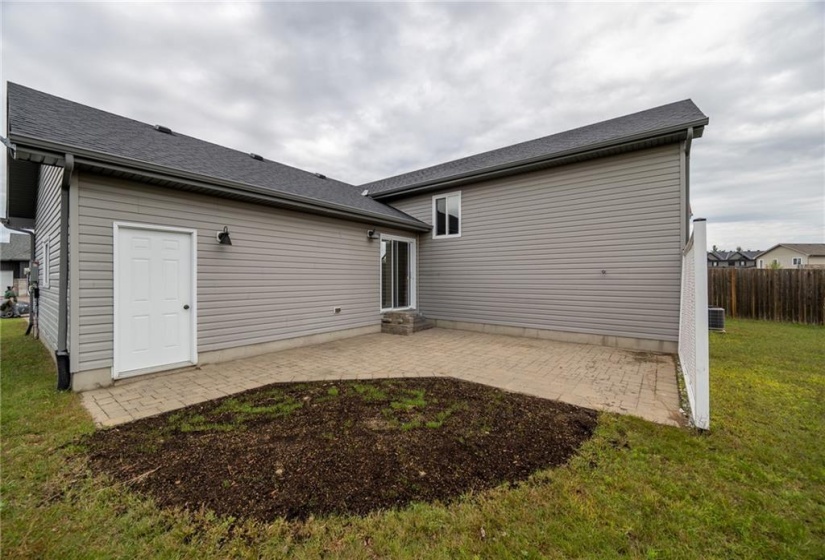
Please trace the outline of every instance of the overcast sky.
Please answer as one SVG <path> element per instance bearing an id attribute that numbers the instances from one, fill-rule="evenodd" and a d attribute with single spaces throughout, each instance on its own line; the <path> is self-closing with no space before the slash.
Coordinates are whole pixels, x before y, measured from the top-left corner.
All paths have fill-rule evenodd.
<path id="1" fill-rule="evenodd" d="M 706 5 L 678 4 L 185 4 L 102 3 L 24 4 L 2 3 L 2 79 L 18 83 L 152 124 L 160 123 L 190 135 L 357 184 L 690 97 L 711 119 L 703 137 L 692 144 L 692 205 L 696 216 L 708 218 L 709 243 L 725 248 L 765 249 L 779 242 L 825 242 L 825 10 L 822 3 Z"/>

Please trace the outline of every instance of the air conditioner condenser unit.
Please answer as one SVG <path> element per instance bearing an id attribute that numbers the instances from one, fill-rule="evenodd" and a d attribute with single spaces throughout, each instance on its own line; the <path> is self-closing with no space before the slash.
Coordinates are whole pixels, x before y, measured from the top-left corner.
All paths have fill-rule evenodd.
<path id="1" fill-rule="evenodd" d="M 720 307 L 708 307 L 708 330 L 725 332 L 725 309 Z"/>

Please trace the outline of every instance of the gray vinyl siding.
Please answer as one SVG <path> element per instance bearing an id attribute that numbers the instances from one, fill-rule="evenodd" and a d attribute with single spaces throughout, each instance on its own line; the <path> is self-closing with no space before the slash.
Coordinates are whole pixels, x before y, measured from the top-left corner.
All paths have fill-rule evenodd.
<path id="1" fill-rule="evenodd" d="M 198 352 L 204 352 L 360 327 L 380 325 L 379 300 L 379 242 L 367 240 L 368 225 L 108 178 L 82 173 L 79 191 L 79 283 L 80 287 L 79 360 L 78 371 L 112 366 L 113 350 L 113 221 L 134 222 L 197 229 Z M 220 246 L 214 237 L 226 225 L 229 229 L 233 246 Z M 341 315 L 332 314 L 335 306 L 343 307 Z"/>
<path id="2" fill-rule="evenodd" d="M 432 196 L 461 190 L 461 238 L 433 239 L 431 234 L 419 235 L 419 308 L 428 318 L 669 341 L 678 340 L 681 261 L 681 181 L 680 146 L 670 145 L 412 197 L 391 202 L 397 208 L 427 223 L 432 223 Z"/>
<path id="3" fill-rule="evenodd" d="M 36 259 L 41 265 L 39 311 L 38 317 L 40 337 L 52 351 L 57 349 L 59 287 L 60 194 L 61 195 L 62 168 L 44 165 L 40 167 L 35 224 L 36 241 L 35 246 Z M 45 260 L 44 249 L 48 241 L 50 256 L 48 270 L 44 269 Z M 44 287 L 47 274 L 49 287 Z"/>

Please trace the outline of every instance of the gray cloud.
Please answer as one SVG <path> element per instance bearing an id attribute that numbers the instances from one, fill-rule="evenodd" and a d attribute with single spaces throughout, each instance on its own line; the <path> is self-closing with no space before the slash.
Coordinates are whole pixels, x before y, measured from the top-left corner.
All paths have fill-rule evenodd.
<path id="1" fill-rule="evenodd" d="M 822 4 L 707 5 L 477 4 L 24 4 L 2 4 L 2 78 L 151 123 L 161 123 L 191 135 L 335 177 L 356 184 L 689 97 L 712 118 L 705 137 L 694 142 L 692 177 L 694 213 L 708 218 L 711 244 L 763 248 L 780 241 L 825 241 L 825 11 Z"/>

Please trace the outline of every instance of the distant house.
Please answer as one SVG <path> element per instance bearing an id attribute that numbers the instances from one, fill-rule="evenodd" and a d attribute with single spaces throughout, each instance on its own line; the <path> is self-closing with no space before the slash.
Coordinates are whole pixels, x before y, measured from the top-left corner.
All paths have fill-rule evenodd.
<path id="1" fill-rule="evenodd" d="M 709 251 L 707 254 L 708 268 L 722 268 L 727 267 L 727 252 L 719 251 Z"/>
<path id="2" fill-rule="evenodd" d="M 757 255 L 756 258 L 758 268 L 770 268 L 777 265 L 782 268 L 825 268 L 825 243 L 794 244 L 790 243 L 781 243 Z"/>
<path id="3" fill-rule="evenodd" d="M 14 286 L 19 289 L 18 281 L 25 278 L 25 269 L 29 267 L 30 261 L 30 239 L 28 235 L 22 234 L 11 234 L 9 242 L 0 242 L 0 286 L 4 291 L 7 286 Z"/>
<path id="4" fill-rule="evenodd" d="M 708 253 L 708 267 L 713 268 L 751 268 L 756 266 L 756 257 L 760 251 L 712 251 Z"/>

